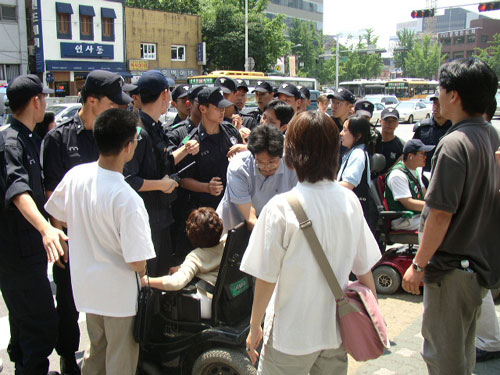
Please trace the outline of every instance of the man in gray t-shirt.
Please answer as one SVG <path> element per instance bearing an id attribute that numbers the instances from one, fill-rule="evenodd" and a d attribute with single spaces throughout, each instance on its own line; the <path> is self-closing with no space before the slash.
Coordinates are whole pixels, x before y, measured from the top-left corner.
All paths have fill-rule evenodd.
<path id="1" fill-rule="evenodd" d="M 452 127 L 437 147 L 432 162 L 432 178 L 425 198 L 426 204 L 422 217 L 424 228 L 422 241 L 413 263 L 404 275 L 403 288 L 411 293 L 420 294 L 419 284 L 424 281 L 424 312 L 422 326 L 422 334 L 424 338 L 423 356 L 430 374 L 471 374 L 475 364 L 475 332 L 482 299 L 488 289 L 500 285 L 500 254 L 498 248 L 500 233 L 497 229 L 500 212 L 500 170 L 493 155 L 500 145 L 498 134 L 481 116 L 489 100 L 496 92 L 498 79 L 494 72 L 480 59 L 459 59 L 441 66 L 439 74 L 439 96 L 442 116 L 451 120 Z"/>

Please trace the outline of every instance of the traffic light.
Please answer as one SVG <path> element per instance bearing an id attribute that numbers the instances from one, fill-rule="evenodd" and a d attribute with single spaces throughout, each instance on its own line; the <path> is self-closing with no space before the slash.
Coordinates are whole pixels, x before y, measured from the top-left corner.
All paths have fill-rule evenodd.
<path id="1" fill-rule="evenodd" d="M 419 18 L 434 17 L 435 10 L 433 9 L 424 9 L 422 10 L 415 10 L 411 12 L 411 17 L 414 18 Z"/>
<path id="2" fill-rule="evenodd" d="M 495 1 L 491 2 L 481 3 L 478 5 L 478 11 L 481 12 L 497 10 L 500 10 L 500 1 Z"/>

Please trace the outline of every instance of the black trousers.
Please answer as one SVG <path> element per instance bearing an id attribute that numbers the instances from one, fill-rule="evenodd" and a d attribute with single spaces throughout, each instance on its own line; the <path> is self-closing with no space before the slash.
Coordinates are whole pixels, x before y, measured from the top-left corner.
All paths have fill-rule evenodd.
<path id="1" fill-rule="evenodd" d="M 55 348 L 59 356 L 72 358 L 79 349 L 80 333 L 78 322 L 79 314 L 76 309 L 73 297 L 70 273 L 69 261 L 64 270 L 55 264 L 53 266 L 53 276 L 56 287 L 56 298 L 57 304 L 56 309 L 58 317 L 59 331 Z"/>
<path id="2" fill-rule="evenodd" d="M 9 319 L 11 336 L 7 351 L 11 361 L 15 363 L 16 375 L 44 375 L 48 374 L 49 364 L 48 357 L 55 347 L 58 331 L 57 317 L 50 286 L 45 267 L 30 268 L 27 272 L 12 280 L 4 279 L 0 280 L 0 286 L 4 300 L 9 311 Z"/>
<path id="3" fill-rule="evenodd" d="M 149 276 L 156 277 L 167 275 L 170 268 L 177 264 L 173 255 L 170 231 L 169 226 L 164 228 L 159 229 L 151 228 L 152 240 L 156 255 L 156 257 L 147 261 L 148 272 Z"/>

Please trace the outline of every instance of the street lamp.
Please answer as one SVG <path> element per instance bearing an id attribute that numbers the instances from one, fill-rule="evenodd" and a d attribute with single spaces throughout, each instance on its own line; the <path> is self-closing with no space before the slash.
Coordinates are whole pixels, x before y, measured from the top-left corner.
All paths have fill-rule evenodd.
<path id="1" fill-rule="evenodd" d="M 249 71 L 249 67 L 248 48 L 248 0 L 245 0 L 245 70 L 246 72 Z"/>

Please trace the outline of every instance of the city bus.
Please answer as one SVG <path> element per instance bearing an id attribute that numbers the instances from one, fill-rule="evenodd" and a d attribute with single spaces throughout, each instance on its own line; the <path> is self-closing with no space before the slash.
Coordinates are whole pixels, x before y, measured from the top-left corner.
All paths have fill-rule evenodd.
<path id="1" fill-rule="evenodd" d="M 385 95 L 393 95 L 397 97 L 400 101 L 412 99 L 425 99 L 429 95 L 435 93 L 439 82 L 432 80 L 428 80 L 417 78 L 401 78 L 387 81 L 385 85 Z"/>
<path id="2" fill-rule="evenodd" d="M 214 84 L 215 80 L 220 77 L 229 77 L 235 79 L 244 79 L 251 91 L 256 86 L 258 81 L 266 80 L 275 88 L 279 87 L 282 82 L 286 82 L 291 83 L 297 86 L 307 87 L 311 90 L 317 90 L 318 85 L 316 79 L 312 78 L 277 76 L 269 76 L 262 72 L 249 72 L 241 71 L 222 70 L 218 71 L 214 71 L 206 75 L 188 77 L 188 83 L 194 85 L 204 84 L 209 86 Z"/>
<path id="3" fill-rule="evenodd" d="M 385 93 L 385 88 L 386 80 L 378 80 L 356 79 L 352 81 L 339 82 L 339 88 L 347 89 L 353 93 L 358 99 L 367 95 L 376 95 Z"/>

